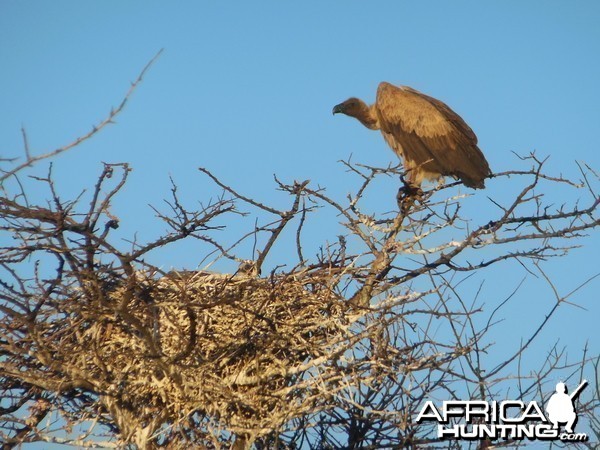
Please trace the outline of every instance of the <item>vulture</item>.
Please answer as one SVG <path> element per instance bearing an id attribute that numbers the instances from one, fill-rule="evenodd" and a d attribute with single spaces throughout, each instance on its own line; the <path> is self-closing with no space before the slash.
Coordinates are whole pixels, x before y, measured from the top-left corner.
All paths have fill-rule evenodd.
<path id="1" fill-rule="evenodd" d="M 377 88 L 376 102 L 370 107 L 358 98 L 351 98 L 333 107 L 333 114 L 340 113 L 356 118 L 369 129 L 381 131 L 385 140 L 395 153 L 402 159 L 409 186 L 418 189 L 424 180 L 435 180 L 448 176 L 459 179 L 467 186 L 473 188 L 484 188 L 484 179 L 491 174 L 488 163 L 478 146 L 476 135 L 460 116 L 444 103 L 407 86 L 396 86 L 383 81 Z"/>

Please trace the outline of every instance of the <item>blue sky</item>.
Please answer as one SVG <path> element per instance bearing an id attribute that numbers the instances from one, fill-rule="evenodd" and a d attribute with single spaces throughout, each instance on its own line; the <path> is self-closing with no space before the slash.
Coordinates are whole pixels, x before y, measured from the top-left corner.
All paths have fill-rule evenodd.
<path id="1" fill-rule="evenodd" d="M 547 172 L 578 178 L 577 159 L 600 169 L 597 137 L 600 123 L 600 3 L 593 1 L 513 1 L 491 2 L 460 1 L 380 2 L 333 1 L 323 2 L 205 2 L 111 1 L 100 2 L 0 0 L 0 156 L 20 156 L 22 149 L 20 126 L 26 127 L 33 153 L 60 147 L 87 131 L 116 106 L 145 63 L 161 48 L 166 49 L 117 121 L 81 147 L 59 157 L 54 164 L 60 190 L 66 198 L 91 185 L 103 162 L 129 162 L 134 170 L 126 189 L 114 204 L 114 212 L 124 220 L 117 236 L 130 239 L 136 231 L 142 241 L 163 231 L 147 204 L 159 205 L 169 192 L 169 175 L 177 181 L 189 206 L 219 193 L 195 168 L 205 166 L 244 193 L 283 208 L 288 199 L 274 191 L 273 173 L 285 181 L 311 179 L 339 198 L 356 186 L 337 161 L 353 154 L 354 161 L 383 166 L 396 159 L 378 134 L 345 117 L 331 115 L 332 106 L 352 95 L 372 102 L 379 81 L 409 85 L 448 103 L 471 125 L 494 172 L 522 168 L 511 152 L 526 153 L 532 150 L 549 157 Z M 589 339 L 598 353 L 598 280 L 571 299 L 588 310 L 566 306 L 542 336 L 539 357 L 557 338 L 575 356 Z M 523 329 L 552 306 L 551 292 L 539 280 L 529 277 L 517 303 L 507 312 L 502 337 L 495 340 L 500 354 L 519 341 Z M 564 294 L 597 272 L 598 234 L 568 256 L 546 266 Z M 493 306 L 525 275 L 521 268 L 505 266 L 501 271 L 488 271 L 486 303 Z M 182 246 L 178 252 L 157 253 L 157 265 L 193 268 L 197 261 L 197 248 Z M 502 200 L 508 194 L 492 180 L 485 191 L 476 191 L 472 213 L 491 211 L 486 196 Z M 339 233 L 334 224 L 323 221 L 326 239 Z M 33 172 L 42 174 L 48 167 L 42 162 Z M 278 257 L 285 259 L 288 248 L 280 248 Z"/>

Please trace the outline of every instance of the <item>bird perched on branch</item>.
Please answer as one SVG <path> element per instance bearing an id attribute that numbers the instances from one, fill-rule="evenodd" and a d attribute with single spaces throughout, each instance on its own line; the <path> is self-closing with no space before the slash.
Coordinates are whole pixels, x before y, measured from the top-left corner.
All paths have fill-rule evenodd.
<path id="1" fill-rule="evenodd" d="M 478 146 L 476 135 L 460 116 L 444 103 L 407 86 L 398 87 L 386 82 L 381 82 L 377 91 L 376 102 L 370 106 L 358 98 L 351 98 L 333 107 L 333 114 L 340 113 L 356 118 L 369 129 L 381 131 L 387 143 L 402 160 L 407 174 L 409 188 L 418 190 L 423 180 L 435 180 L 447 176 L 459 179 L 467 186 L 473 188 L 484 188 L 484 179 L 491 174 L 488 163 Z"/>

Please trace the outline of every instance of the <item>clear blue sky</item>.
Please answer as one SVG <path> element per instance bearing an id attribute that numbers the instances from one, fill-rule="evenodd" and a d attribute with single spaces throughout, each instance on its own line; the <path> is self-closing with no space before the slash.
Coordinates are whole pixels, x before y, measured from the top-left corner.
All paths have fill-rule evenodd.
<path id="1" fill-rule="evenodd" d="M 161 48 L 166 49 L 114 126 L 55 161 L 59 185 L 66 198 L 89 186 L 104 162 L 129 162 L 134 169 L 128 187 L 113 207 L 123 220 L 118 236 L 150 239 L 162 231 L 147 203 L 158 205 L 168 195 L 170 174 L 177 182 L 188 205 L 219 193 L 195 169 L 205 166 L 247 194 L 283 207 L 287 199 L 274 191 L 273 173 L 287 181 L 308 179 L 328 187 L 330 194 L 342 196 L 355 185 L 337 162 L 353 153 L 353 160 L 382 166 L 395 159 L 378 133 L 370 132 L 351 119 L 331 115 L 331 106 L 353 95 L 371 102 L 379 81 L 410 85 L 447 102 L 472 125 L 494 172 L 522 168 L 511 152 L 549 154 L 548 172 L 578 177 L 576 159 L 600 170 L 598 135 L 600 127 L 600 3 L 595 1 L 479 1 L 359 2 L 355 1 L 291 2 L 25 1 L 0 0 L 0 156 L 8 157 L 22 154 L 20 127 L 25 125 L 33 152 L 42 152 L 64 145 L 85 132 L 116 106 L 143 66 Z M 598 353 L 599 281 L 594 282 L 572 299 L 585 310 L 565 306 L 541 338 L 540 355 L 558 338 L 575 357 L 588 339 Z M 552 304 L 551 292 L 531 276 L 516 305 L 506 312 L 503 336 L 496 339 L 498 352 L 508 351 Z M 564 293 L 597 272 L 598 233 L 567 257 L 546 266 Z M 507 266 L 488 272 L 486 304 L 495 305 L 525 274 L 520 267 Z M 193 246 L 161 255 L 157 265 L 193 268 L 198 260 Z M 485 192 L 476 192 L 484 212 L 488 196 L 502 200 L 506 194 L 491 180 Z M 339 234 L 334 225 L 324 231 L 326 239 Z M 47 170 L 45 162 L 36 171 Z"/>

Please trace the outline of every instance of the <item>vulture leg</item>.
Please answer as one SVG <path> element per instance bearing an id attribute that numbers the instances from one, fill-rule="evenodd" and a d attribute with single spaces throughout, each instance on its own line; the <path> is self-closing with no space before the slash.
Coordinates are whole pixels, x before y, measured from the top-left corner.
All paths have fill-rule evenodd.
<path id="1" fill-rule="evenodd" d="M 421 199 L 423 195 L 423 192 L 420 186 L 413 184 L 409 181 L 407 181 L 401 174 L 400 178 L 402 185 L 399 189 L 396 197 L 398 206 L 403 213 L 406 214 L 416 201 Z"/>

